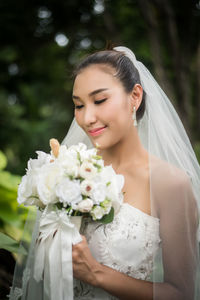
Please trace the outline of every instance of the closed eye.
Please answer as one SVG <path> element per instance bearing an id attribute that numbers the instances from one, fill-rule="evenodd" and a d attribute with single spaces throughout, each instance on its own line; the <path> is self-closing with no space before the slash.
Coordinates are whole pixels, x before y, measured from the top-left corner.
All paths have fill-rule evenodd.
<path id="1" fill-rule="evenodd" d="M 75 105 L 75 109 L 81 109 L 83 106 L 84 105 Z"/>
<path id="2" fill-rule="evenodd" d="M 104 99 L 96 101 L 95 100 L 95 104 L 100 104 L 108 99 L 105 98 Z"/>
<path id="3" fill-rule="evenodd" d="M 108 99 L 106 98 L 105 98 L 101 100 L 96 100 L 94 103 L 98 105 L 102 103 Z M 84 105 L 75 105 L 75 109 L 81 109 L 83 106 Z"/>

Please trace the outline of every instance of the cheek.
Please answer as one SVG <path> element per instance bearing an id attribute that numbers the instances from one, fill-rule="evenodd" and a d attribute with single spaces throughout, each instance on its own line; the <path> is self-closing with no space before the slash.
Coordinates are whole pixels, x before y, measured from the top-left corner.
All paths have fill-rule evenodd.
<path id="1" fill-rule="evenodd" d="M 116 123 L 120 125 L 120 123 L 122 127 L 126 124 L 128 123 L 129 119 L 131 119 L 131 112 L 130 107 L 129 107 L 127 98 L 123 98 L 121 99 L 115 98 L 114 101 L 113 101 L 107 106 L 105 111 L 104 114 L 105 118 L 106 118 L 111 121 L 110 122 L 112 125 L 112 123 L 116 124 Z"/>
<path id="2" fill-rule="evenodd" d="M 76 120 L 76 122 L 77 122 L 80 127 L 82 123 L 81 119 L 82 121 L 81 112 L 82 111 L 75 110 L 74 112 L 74 116 Z"/>

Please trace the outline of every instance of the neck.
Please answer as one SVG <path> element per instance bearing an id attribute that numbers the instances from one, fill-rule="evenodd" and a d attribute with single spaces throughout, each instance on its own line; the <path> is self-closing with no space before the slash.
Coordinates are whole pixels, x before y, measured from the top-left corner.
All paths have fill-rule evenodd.
<path id="1" fill-rule="evenodd" d="M 128 167 L 128 165 L 133 164 L 137 166 L 141 165 L 142 164 L 148 164 L 148 154 L 141 143 L 138 133 L 136 128 L 132 127 L 132 128 L 127 136 L 126 136 L 116 144 L 109 148 L 105 149 L 99 149 L 99 150 L 98 154 L 102 156 L 106 165 L 112 164 L 113 168 L 117 171 L 119 169 L 123 169 L 124 167 Z"/>

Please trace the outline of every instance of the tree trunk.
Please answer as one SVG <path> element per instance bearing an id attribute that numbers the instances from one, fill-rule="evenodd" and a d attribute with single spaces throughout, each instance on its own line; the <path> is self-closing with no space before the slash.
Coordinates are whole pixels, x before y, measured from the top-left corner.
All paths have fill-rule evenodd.
<path id="1" fill-rule="evenodd" d="M 195 92 L 195 98 L 197 106 L 196 108 L 197 110 L 197 126 L 196 130 L 197 136 L 200 131 L 200 41 L 198 46 L 197 53 L 197 77 L 196 75 L 197 81 L 197 88 Z"/>
<path id="2" fill-rule="evenodd" d="M 139 2 L 140 8 L 143 15 L 148 25 L 147 27 L 149 38 L 152 56 L 155 70 L 155 75 L 159 83 L 168 96 L 168 97 L 174 101 L 175 101 L 175 94 L 174 89 L 167 77 L 166 74 L 162 59 L 161 41 L 160 36 L 159 29 L 159 25 L 157 21 L 156 17 L 154 13 L 155 9 L 152 6 L 149 1 L 143 0 L 138 0 Z"/>
<path id="3" fill-rule="evenodd" d="M 180 112 L 182 120 L 187 130 L 190 131 L 192 126 L 191 122 L 192 118 L 191 100 L 190 85 L 190 67 L 188 67 L 190 63 L 189 59 L 190 57 L 187 51 L 187 47 L 182 48 L 180 41 L 173 9 L 172 9 L 170 1 L 166 0 L 156 0 L 164 14 L 165 18 L 166 27 L 167 33 L 169 37 L 169 47 L 170 47 L 173 66 L 173 71 L 175 75 L 175 81 L 177 96 L 178 111 Z"/>

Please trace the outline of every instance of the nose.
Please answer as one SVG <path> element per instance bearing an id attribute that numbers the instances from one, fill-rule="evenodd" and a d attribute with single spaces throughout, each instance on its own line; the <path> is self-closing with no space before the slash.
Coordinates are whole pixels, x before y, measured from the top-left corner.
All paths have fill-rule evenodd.
<path id="1" fill-rule="evenodd" d="M 89 105 L 85 107 L 84 111 L 83 122 L 84 120 L 84 125 L 88 127 L 95 123 L 97 119 L 95 107 L 91 106 L 93 105 Z"/>

